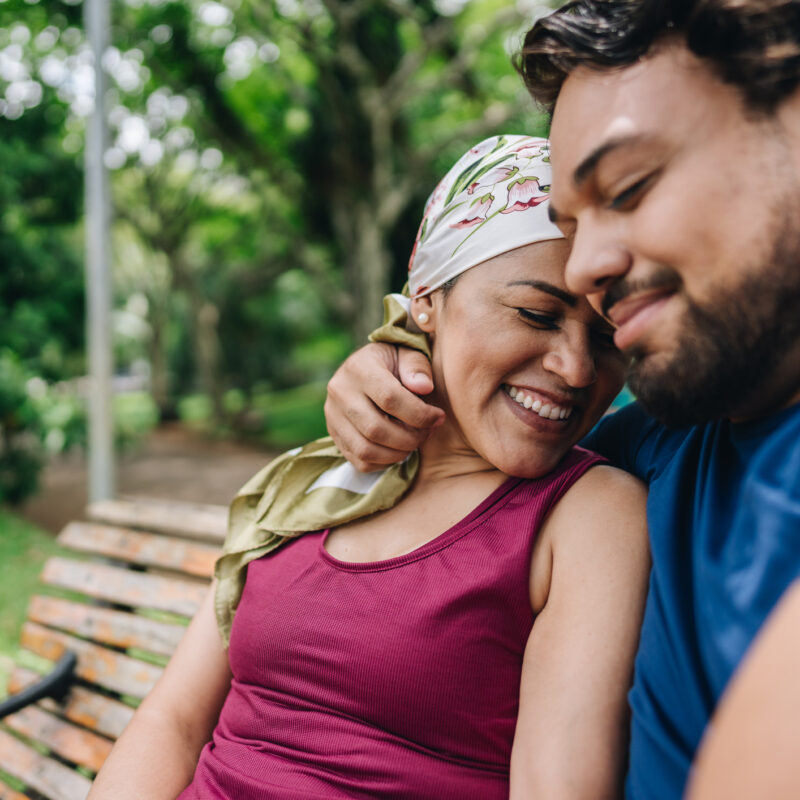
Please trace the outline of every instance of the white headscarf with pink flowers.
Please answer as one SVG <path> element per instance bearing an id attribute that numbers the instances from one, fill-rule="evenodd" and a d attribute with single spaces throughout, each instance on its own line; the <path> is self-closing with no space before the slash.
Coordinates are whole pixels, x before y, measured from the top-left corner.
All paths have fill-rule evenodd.
<path id="1" fill-rule="evenodd" d="M 428 199 L 409 264 L 409 289 L 412 297 L 428 294 L 464 271 L 500 254 L 536 242 L 562 238 L 562 234 L 548 218 L 547 204 L 551 173 L 548 141 L 541 138 L 516 135 L 499 135 L 485 140 L 465 153 L 441 181 Z"/>

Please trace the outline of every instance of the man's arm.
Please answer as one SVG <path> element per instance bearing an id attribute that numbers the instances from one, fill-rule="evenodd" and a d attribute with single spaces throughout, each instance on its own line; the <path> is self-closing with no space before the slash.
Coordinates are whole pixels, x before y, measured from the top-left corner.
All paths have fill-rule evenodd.
<path id="1" fill-rule="evenodd" d="M 760 633 L 727 690 L 716 712 L 700 750 L 687 795 L 687 800 L 753 800 L 763 798 L 771 800 L 797 800 L 800 792 L 800 580 L 788 590 Z"/>
<path id="2" fill-rule="evenodd" d="M 354 353 L 343 363 L 329 382 L 325 410 L 328 431 L 343 454 L 357 469 L 366 472 L 382 469 L 391 464 L 402 461 L 422 444 L 433 429 L 444 421 L 444 411 L 428 404 L 418 396 L 430 393 L 433 388 L 430 363 L 422 353 L 408 348 L 385 344 L 375 343 L 367 345 Z"/>

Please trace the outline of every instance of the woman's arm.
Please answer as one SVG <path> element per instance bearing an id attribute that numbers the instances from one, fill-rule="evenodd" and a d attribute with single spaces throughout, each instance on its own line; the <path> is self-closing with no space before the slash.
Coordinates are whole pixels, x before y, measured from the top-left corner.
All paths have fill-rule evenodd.
<path id="1" fill-rule="evenodd" d="M 214 584 L 188 628 L 161 678 L 145 699 L 116 744 L 97 777 L 89 795 L 90 800 L 162 800 L 173 800 L 191 781 L 202 747 L 209 740 L 230 685 L 231 677 L 227 657 L 217 627 L 213 608 Z"/>
<path id="2" fill-rule="evenodd" d="M 534 610 L 539 610 L 525 651 L 520 694 L 520 711 L 511 759 L 511 800 L 546 797 L 550 800 L 608 800 L 621 797 L 629 734 L 627 697 L 640 630 L 650 565 L 645 516 L 646 489 L 636 479 L 611 467 L 595 467 L 577 482 L 557 504 L 542 529 L 534 552 L 531 570 L 531 594 Z"/>
<path id="3" fill-rule="evenodd" d="M 800 795 L 800 642 L 800 580 L 790 587 L 758 636 L 725 693 L 701 746 L 687 795 L 690 800 L 739 800 L 765 798 L 772 800 L 796 800 Z"/>

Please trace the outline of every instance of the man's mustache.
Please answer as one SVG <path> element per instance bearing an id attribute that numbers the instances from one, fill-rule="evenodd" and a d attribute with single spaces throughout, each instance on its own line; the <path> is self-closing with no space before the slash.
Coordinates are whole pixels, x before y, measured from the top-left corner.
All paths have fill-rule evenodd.
<path id="1" fill-rule="evenodd" d="M 621 278 L 613 283 L 606 291 L 603 297 L 601 306 L 603 315 L 607 317 L 610 309 L 616 304 L 633 294 L 656 291 L 667 289 L 676 289 L 680 283 L 680 277 L 670 267 L 659 267 L 647 277 L 635 279 Z"/>

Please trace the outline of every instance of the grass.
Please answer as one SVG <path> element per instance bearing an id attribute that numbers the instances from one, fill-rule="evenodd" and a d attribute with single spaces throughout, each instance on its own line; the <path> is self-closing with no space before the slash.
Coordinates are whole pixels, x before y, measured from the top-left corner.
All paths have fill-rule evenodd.
<path id="1" fill-rule="evenodd" d="M 226 393 L 224 403 L 225 411 L 232 416 L 249 408 L 254 420 L 254 427 L 248 432 L 250 437 L 273 449 L 283 450 L 318 438 L 327 434 L 323 410 L 326 393 L 326 382 L 312 382 L 291 389 L 270 391 L 256 391 L 249 399 L 235 389 Z M 194 430 L 212 434 L 223 434 L 230 431 L 226 426 L 216 427 L 212 421 L 212 405 L 209 397 L 200 393 L 182 398 L 178 403 L 178 411 L 181 421 Z"/>
<path id="2" fill-rule="evenodd" d="M 24 664 L 36 669 L 37 664 L 32 663 L 32 656 L 19 648 L 20 628 L 25 618 L 29 600 L 38 588 L 38 577 L 45 560 L 52 555 L 63 552 L 51 535 L 0 507 L 0 563 L 2 567 L 2 579 L 0 583 L 0 697 L 4 696 L 8 677 L 13 662 Z"/>

